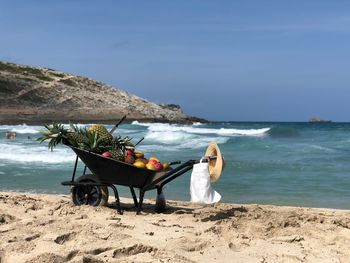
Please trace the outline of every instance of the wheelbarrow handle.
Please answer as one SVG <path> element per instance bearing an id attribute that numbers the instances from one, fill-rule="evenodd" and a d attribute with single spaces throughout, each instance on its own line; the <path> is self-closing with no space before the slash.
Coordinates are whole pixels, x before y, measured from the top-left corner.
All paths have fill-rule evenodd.
<path id="1" fill-rule="evenodd" d="M 122 122 L 126 119 L 126 115 L 124 115 L 115 126 L 111 129 L 109 133 L 112 134 Z"/>
<path id="2" fill-rule="evenodd" d="M 181 164 L 181 161 L 174 161 L 169 163 L 170 165 L 174 165 Z"/>
<path id="3" fill-rule="evenodd" d="M 216 160 L 217 158 L 217 156 L 205 156 L 205 159 L 209 160 L 207 161 Z M 183 163 L 180 161 L 174 161 L 169 163 L 171 165 L 177 165 Z M 199 160 L 195 160 L 191 161 L 195 164 L 195 163 L 199 163 L 201 161 Z"/>
<path id="4" fill-rule="evenodd" d="M 133 146 L 136 146 L 141 143 L 144 139 L 144 137 L 143 137 Z"/>
<path id="5" fill-rule="evenodd" d="M 217 156 L 203 156 L 200 160 L 196 160 L 194 161 L 196 165 L 197 164 L 201 162 L 201 161 L 206 163 L 210 161 L 218 159 L 217 158 Z"/>

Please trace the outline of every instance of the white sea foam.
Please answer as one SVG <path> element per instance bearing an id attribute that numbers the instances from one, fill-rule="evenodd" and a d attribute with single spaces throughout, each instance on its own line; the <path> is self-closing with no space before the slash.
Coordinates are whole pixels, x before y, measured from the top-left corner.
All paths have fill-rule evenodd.
<path id="1" fill-rule="evenodd" d="M 15 132 L 19 134 L 38 134 L 42 131 L 46 130 L 44 126 L 35 126 L 24 124 L 20 124 L 22 125 L 0 125 L 0 131 L 4 131 Z M 81 124 L 79 123 L 75 125 L 79 128 L 83 128 L 86 127 L 93 125 L 91 124 Z M 70 124 L 66 123 L 62 125 L 67 129 L 70 127 Z"/>
<path id="2" fill-rule="evenodd" d="M 134 121 L 130 124 L 134 125 L 145 126 L 149 126 L 152 124 L 150 123 L 141 123 L 137 121 Z"/>
<path id="3" fill-rule="evenodd" d="M 219 144 L 223 144 L 227 142 L 229 139 L 229 137 L 199 137 L 192 140 L 183 141 L 182 143 L 174 147 L 179 150 L 182 149 L 198 149 L 202 148 L 205 149 L 208 145 L 210 142 L 214 141 Z"/>
<path id="4" fill-rule="evenodd" d="M 5 160 L 10 161 L 31 163 L 34 162 L 47 163 L 56 164 L 61 163 L 70 162 L 74 161 L 74 153 L 70 149 L 60 148 L 56 148 L 52 153 L 48 148 L 43 145 L 30 147 L 24 145 L 11 143 L 0 143 L 0 160 Z"/>
<path id="5" fill-rule="evenodd" d="M 148 140 L 160 142 L 165 144 L 169 144 L 180 143 L 185 140 L 190 140 L 194 138 L 196 136 L 195 135 L 182 132 L 175 132 L 169 131 L 159 132 L 155 132 L 151 131 L 146 134 L 145 138 L 148 142 Z"/>
<path id="6" fill-rule="evenodd" d="M 195 122 L 191 125 L 196 126 L 200 126 L 204 124 L 200 122 L 199 122 Z"/>
<path id="7" fill-rule="evenodd" d="M 167 124 L 154 123 L 154 124 L 141 123 L 137 123 L 136 125 L 147 126 L 149 131 L 154 132 L 184 132 L 194 134 L 214 134 L 224 136 L 260 136 L 266 134 L 271 128 L 249 129 L 232 129 L 222 128 L 218 129 L 210 128 L 203 128 L 188 126 L 182 126 Z"/>
<path id="8" fill-rule="evenodd" d="M 185 149 L 192 148 L 199 148 L 206 147 L 210 141 L 215 141 L 218 143 L 224 143 L 228 141 L 231 137 L 223 136 L 210 136 L 206 135 L 189 133 L 181 131 L 149 131 L 145 136 L 145 143 L 152 144 L 155 149 L 168 144 L 167 148 L 169 150 L 177 150 L 187 148 Z"/>
<path id="9" fill-rule="evenodd" d="M 165 143 L 161 141 L 157 140 L 152 141 L 152 144 L 145 145 L 141 145 L 137 148 L 139 149 L 146 152 L 151 151 L 157 152 L 165 151 L 169 151 L 173 152 L 180 151 L 186 149 L 202 149 L 206 148 L 211 141 L 215 141 L 219 144 L 223 144 L 227 142 L 230 138 L 228 137 L 196 137 L 188 140 L 174 141 L 171 143 Z"/>
<path id="10" fill-rule="evenodd" d="M 0 130 L 4 131 L 15 132 L 19 134 L 35 134 L 40 132 L 44 128 L 41 126 L 29 126 L 25 124 L 21 124 L 23 125 L 0 125 Z"/>
<path id="11" fill-rule="evenodd" d="M 270 130 L 270 128 L 254 129 L 230 129 L 224 128 L 218 129 L 197 127 L 201 125 L 194 126 L 190 125 L 180 125 L 157 123 L 142 123 L 135 121 L 131 124 L 147 127 L 147 132 L 145 136 L 145 143 L 154 144 L 154 147 L 150 146 L 146 146 L 149 148 L 159 148 L 159 144 L 171 145 L 170 150 L 175 150 L 193 148 L 202 148 L 207 146 L 209 142 L 214 141 L 218 143 L 224 143 L 228 141 L 230 137 L 237 136 L 262 136 Z"/>

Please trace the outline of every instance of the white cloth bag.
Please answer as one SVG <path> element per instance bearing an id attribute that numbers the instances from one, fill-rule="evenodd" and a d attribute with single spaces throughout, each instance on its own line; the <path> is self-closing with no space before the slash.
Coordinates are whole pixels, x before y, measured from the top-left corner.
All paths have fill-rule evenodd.
<path id="1" fill-rule="evenodd" d="M 210 204 L 215 203 L 220 201 L 221 195 L 217 192 L 211 187 L 209 170 L 209 166 L 208 162 L 204 162 L 201 158 L 200 163 L 193 165 L 193 170 L 191 176 L 190 190 L 191 198 L 191 202 Z"/>

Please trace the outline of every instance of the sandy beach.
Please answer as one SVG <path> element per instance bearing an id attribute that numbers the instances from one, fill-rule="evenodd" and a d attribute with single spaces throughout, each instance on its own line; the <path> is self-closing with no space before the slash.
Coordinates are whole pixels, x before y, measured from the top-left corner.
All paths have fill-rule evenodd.
<path id="1" fill-rule="evenodd" d="M 1 262 L 25 262 L 29 263 L 40 262 L 350 262 L 350 211 L 329 209 L 320 209 L 258 205 L 220 204 L 203 206 L 186 202 L 168 201 L 168 210 L 163 214 L 153 213 L 154 200 L 146 200 L 145 208 L 141 215 L 136 215 L 130 199 L 121 199 L 125 210 L 122 215 L 118 214 L 111 203 L 109 207 L 72 206 L 70 196 L 0 192 L 0 246 Z"/>

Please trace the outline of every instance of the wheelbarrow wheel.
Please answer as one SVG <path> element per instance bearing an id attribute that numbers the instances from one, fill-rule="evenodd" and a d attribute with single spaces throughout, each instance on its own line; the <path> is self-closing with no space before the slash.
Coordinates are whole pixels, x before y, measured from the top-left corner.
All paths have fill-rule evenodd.
<path id="1" fill-rule="evenodd" d="M 77 185 L 72 187 L 71 192 L 72 196 L 72 200 L 75 205 L 83 205 L 102 206 L 106 206 L 108 202 L 108 186 L 103 186 Z M 91 174 L 87 175 L 83 175 L 78 178 L 77 178 L 76 182 L 96 183 L 100 183 L 99 182 L 95 175 Z"/>

